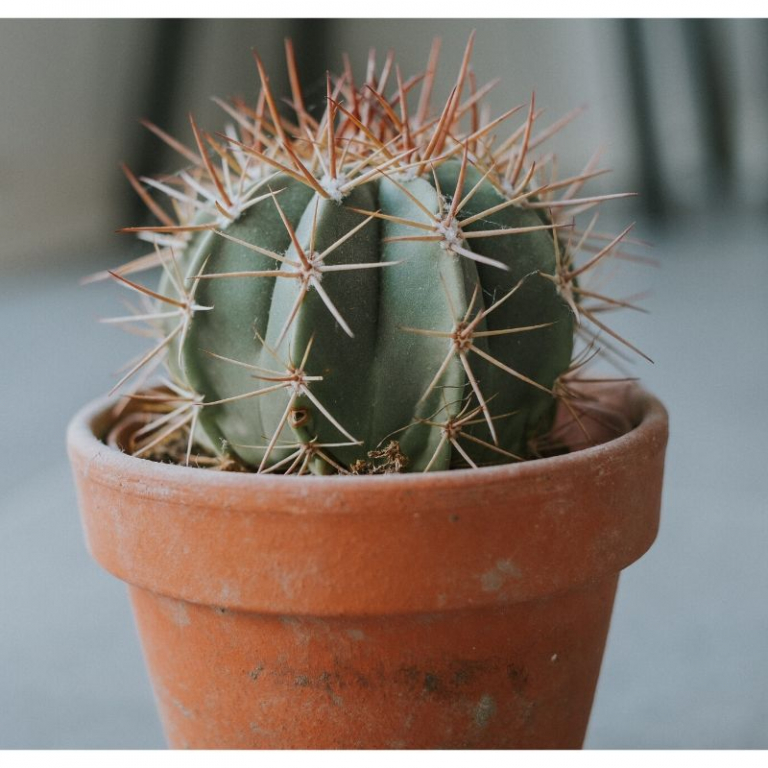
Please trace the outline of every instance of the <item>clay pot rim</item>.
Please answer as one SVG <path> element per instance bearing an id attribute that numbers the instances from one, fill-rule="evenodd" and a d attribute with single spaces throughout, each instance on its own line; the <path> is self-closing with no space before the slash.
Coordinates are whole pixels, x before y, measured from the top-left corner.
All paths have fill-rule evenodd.
<path id="1" fill-rule="evenodd" d="M 267 614 L 316 615 L 365 615 L 444 611 L 504 604 L 551 596 L 618 573 L 648 550 L 658 530 L 667 418 L 663 404 L 635 384 L 620 384 L 600 392 L 600 403 L 616 409 L 629 431 L 598 446 L 555 457 L 487 468 L 375 476 L 295 477 L 207 471 L 131 457 L 104 443 L 95 435 L 107 435 L 115 399 L 102 399 L 83 408 L 69 425 L 69 444 L 89 551 L 107 570 L 132 585 L 191 602 Z"/>
<path id="2" fill-rule="evenodd" d="M 112 425 L 109 415 L 120 396 L 98 398 L 82 407 L 70 421 L 67 431 L 67 444 L 71 452 L 89 460 L 98 459 L 101 469 L 100 476 L 114 478 L 142 480 L 142 497 L 166 499 L 168 487 L 206 486 L 212 491 L 219 488 L 249 494 L 256 490 L 267 493 L 274 491 L 285 493 L 294 490 L 344 490 L 345 494 L 403 491 L 422 491 L 438 486 L 443 490 L 470 485 L 487 485 L 514 479 L 522 482 L 545 473 L 552 475 L 575 472 L 582 468 L 593 467 L 602 460 L 618 453 L 630 453 L 640 445 L 668 432 L 668 415 L 664 406 L 655 396 L 634 382 L 620 384 L 600 385 L 593 388 L 596 393 L 608 393 L 611 398 L 619 401 L 632 426 L 627 432 L 598 445 L 579 449 L 566 454 L 514 463 L 477 468 L 443 470 L 426 473 L 397 473 L 377 475 L 351 475 L 303 476 L 213 471 L 209 469 L 157 462 L 133 456 L 109 446 L 101 438 Z"/>

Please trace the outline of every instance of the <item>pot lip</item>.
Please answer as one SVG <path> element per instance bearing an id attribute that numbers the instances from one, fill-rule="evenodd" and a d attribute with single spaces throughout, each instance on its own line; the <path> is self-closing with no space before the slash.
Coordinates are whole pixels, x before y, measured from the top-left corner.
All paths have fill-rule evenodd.
<path id="1" fill-rule="evenodd" d="M 621 404 L 632 425 L 629 431 L 604 443 L 556 456 L 478 468 L 442 470 L 425 473 L 398 473 L 375 475 L 292 476 L 271 474 L 218 472 L 193 467 L 157 462 L 132 456 L 107 445 L 97 434 L 106 431 L 98 427 L 121 396 L 103 397 L 89 402 L 74 415 L 68 426 L 66 439 L 70 455 L 84 459 L 87 465 L 96 459 L 112 478 L 134 478 L 146 483 L 145 494 L 152 497 L 154 488 L 173 486 L 202 486 L 212 489 L 223 488 L 233 490 L 271 492 L 332 490 L 344 489 L 350 492 L 385 490 L 405 492 L 439 488 L 446 490 L 460 486 L 493 484 L 497 481 L 524 480 L 544 474 L 578 471 L 579 467 L 593 466 L 613 454 L 632 450 L 635 445 L 651 439 L 667 439 L 668 414 L 660 400 L 635 382 L 626 382 L 620 384 L 598 385 L 589 390 L 596 393 L 607 392 Z"/>

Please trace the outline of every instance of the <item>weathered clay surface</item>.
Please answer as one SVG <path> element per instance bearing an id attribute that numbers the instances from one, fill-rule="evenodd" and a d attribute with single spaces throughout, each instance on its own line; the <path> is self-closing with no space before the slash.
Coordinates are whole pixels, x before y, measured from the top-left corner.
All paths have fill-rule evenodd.
<path id="1" fill-rule="evenodd" d="M 579 748 L 583 740 L 599 670 L 616 584 L 615 576 L 589 587 L 551 598 L 490 608 L 399 616 L 365 617 L 274 616 L 189 604 L 132 587 L 131 594 L 167 736 L 172 746 L 194 748 Z"/>
<path id="2" fill-rule="evenodd" d="M 657 532 L 667 423 L 662 405 L 635 386 L 606 389 L 603 398 L 623 415 L 630 429 L 624 436 L 576 453 L 523 464 L 405 476 L 302 478 L 217 473 L 153 463 L 122 454 L 97 440 L 107 429 L 104 403 L 85 410 L 70 425 L 69 442 L 89 549 L 104 567 L 128 582 L 169 741 L 176 747 L 577 747 L 583 741 L 608 626 L 618 572 L 646 552 Z"/>

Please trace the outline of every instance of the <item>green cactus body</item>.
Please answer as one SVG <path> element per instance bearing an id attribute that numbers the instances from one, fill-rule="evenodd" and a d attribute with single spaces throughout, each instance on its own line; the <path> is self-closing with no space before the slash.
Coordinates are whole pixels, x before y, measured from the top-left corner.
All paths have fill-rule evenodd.
<path id="1" fill-rule="evenodd" d="M 208 449 L 196 457 L 222 467 L 244 466 L 263 473 L 430 471 L 510 462 L 566 447 L 552 425 L 560 401 L 589 444 L 591 438 L 581 416 L 591 411 L 573 384 L 576 373 L 598 353 L 597 335 L 640 352 L 605 325 L 603 312 L 626 304 L 584 287 L 582 276 L 609 256 L 630 228 L 615 238 L 576 225 L 574 217 L 617 195 L 581 196 L 580 189 L 597 171 L 591 160 L 579 175 L 557 180 L 554 154 L 534 158 L 530 153 L 569 121 L 569 115 L 537 134 L 533 130 L 538 113 L 532 96 L 525 122 L 497 144 L 496 136 L 517 107 L 493 120 L 479 105 L 490 86 L 476 88 L 469 64 L 473 41 L 470 37 L 456 83 L 441 111 L 430 108 L 439 45 L 433 46 L 425 74 L 405 82 L 389 57 L 378 76 L 372 54 L 364 86 L 357 87 L 348 64 L 343 77 L 328 79 L 326 112 L 318 121 L 306 112 L 290 44 L 287 48 L 294 115 L 281 114 L 258 56 L 261 91 L 256 105 L 219 102 L 234 121 L 215 137 L 192 124 L 197 152 L 149 125 L 189 163 L 174 179 L 128 179 L 161 224 L 128 229 L 153 242 L 157 249 L 111 275 L 155 304 L 111 322 L 146 321 L 160 340 L 119 382 L 116 389 L 146 364 L 164 358 L 172 378 L 153 399 L 163 401 L 158 416 L 142 430 L 138 456 L 180 432 L 186 439 L 188 464 L 194 442 Z M 126 276 L 156 265 L 165 269 L 156 292 Z M 150 190 L 164 192 L 173 210 L 150 197 Z M 584 343 L 574 355 L 575 335 Z"/>
<path id="2" fill-rule="evenodd" d="M 437 189 L 455 191 L 462 162 L 455 160 L 443 163 L 433 177 L 376 179 L 356 188 L 340 202 L 324 198 L 288 176 L 273 176 L 268 186 L 277 193 L 247 210 L 221 234 L 210 230 L 196 236 L 186 250 L 183 264 L 188 276 L 203 275 L 195 300 L 213 310 L 194 314 L 181 349 L 171 354 L 177 378 L 211 403 L 252 393 L 248 397 L 203 407 L 198 423 L 209 443 L 219 451 L 231 451 L 245 463 L 264 469 L 286 460 L 299 445 L 319 445 L 344 468 L 395 438 L 413 471 L 446 469 L 455 465 L 498 463 L 527 453 L 527 438 L 549 428 L 555 402 L 549 390 L 571 360 L 573 331 L 571 310 L 541 273 L 555 274 L 554 239 L 549 229 L 459 241 L 462 248 L 505 265 L 506 269 L 451 251 L 447 240 L 392 240 L 426 232 L 398 220 L 432 224 L 424 209 L 436 216 L 452 199 L 439 200 Z M 503 196 L 472 167 L 467 167 L 461 196 L 480 185 L 458 215 L 461 221 L 505 202 Z M 541 225 L 537 212 L 510 206 L 468 225 L 466 232 Z M 306 257 L 329 250 L 319 284 L 307 287 L 296 275 L 302 260 L 274 201 L 278 203 Z M 466 349 L 458 350 L 449 335 L 461 321 L 469 323 L 517 286 L 517 290 L 478 322 Z M 480 408 L 452 440 L 440 426 Z M 275 382 L 303 362 L 304 382 Z M 308 465 L 320 474 L 333 468 L 316 454 Z M 284 263 L 228 238 L 232 237 L 283 257 Z M 324 292 L 347 326 L 346 331 L 319 293 Z M 387 218 L 367 218 L 359 210 L 377 211 Z M 357 231 L 335 248 L 331 247 L 359 226 Z M 519 377 L 493 363 L 491 359 L 518 373 Z M 167 278 L 160 291 L 172 292 Z M 360 268 L 333 270 L 342 265 Z"/>

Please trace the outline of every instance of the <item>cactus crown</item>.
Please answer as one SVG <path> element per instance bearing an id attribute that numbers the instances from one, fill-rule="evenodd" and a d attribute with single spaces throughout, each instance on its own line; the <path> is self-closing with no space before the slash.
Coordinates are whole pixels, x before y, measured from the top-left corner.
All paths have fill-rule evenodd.
<path id="1" fill-rule="evenodd" d="M 434 42 L 425 73 L 404 80 L 390 53 L 379 72 L 372 52 L 363 84 L 357 85 L 347 57 L 341 77 L 327 77 L 327 106 L 319 121 L 306 110 L 290 42 L 285 43 L 292 94 L 289 114 L 280 111 L 261 60 L 255 56 L 261 88 L 256 104 L 216 100 L 230 119 L 223 133 L 205 133 L 190 116 L 195 148 L 184 145 L 150 123 L 145 125 L 184 157 L 187 167 L 171 177 L 138 179 L 124 166 L 128 179 L 159 223 L 125 229 L 154 244 L 154 251 L 108 274 L 139 295 L 145 306 L 111 322 L 147 324 L 158 341 L 116 384 L 134 383 L 133 397 L 151 401 L 157 412 L 137 433 L 136 456 L 184 434 L 188 464 L 196 447 L 260 472 L 305 473 L 424 471 L 519 461 L 557 443 L 551 426 L 560 400 L 586 435 L 588 406 L 579 403 L 571 382 L 597 351 L 596 336 L 608 336 L 638 352 L 603 323 L 601 312 L 624 304 L 585 287 L 584 278 L 625 240 L 629 227 L 616 238 L 595 232 L 596 214 L 582 231 L 574 218 L 619 195 L 589 196 L 580 191 L 599 171 L 594 157 L 579 176 L 556 179 L 554 155 L 536 156 L 536 149 L 576 115 L 572 113 L 542 131 L 535 127 L 540 114 L 532 100 L 492 119 L 482 101 L 495 82 L 478 88 L 470 63 L 473 41 L 470 36 L 453 90 L 439 111 L 430 105 L 440 45 Z M 153 267 L 163 269 L 159 287 L 155 291 L 134 280 L 132 274 Z M 135 394 L 161 362 L 168 369 L 163 388 Z M 510 131 L 510 118 L 519 113 L 523 123 Z M 581 348 L 574 358 L 574 338 L 581 338 Z"/>

